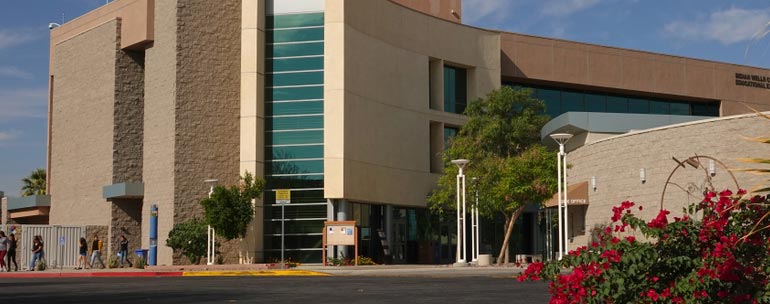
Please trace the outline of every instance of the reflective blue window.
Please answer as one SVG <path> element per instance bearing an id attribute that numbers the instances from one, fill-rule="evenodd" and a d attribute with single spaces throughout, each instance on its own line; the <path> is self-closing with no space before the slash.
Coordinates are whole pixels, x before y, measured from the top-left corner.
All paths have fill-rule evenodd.
<path id="1" fill-rule="evenodd" d="M 467 103 L 467 80 L 466 69 L 448 66 L 444 66 L 444 111 L 447 112 L 462 114 L 465 110 Z"/>

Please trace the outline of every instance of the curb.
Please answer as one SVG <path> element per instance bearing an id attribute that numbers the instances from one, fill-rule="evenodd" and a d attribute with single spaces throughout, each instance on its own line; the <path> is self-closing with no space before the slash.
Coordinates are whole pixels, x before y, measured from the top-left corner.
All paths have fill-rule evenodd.
<path id="1" fill-rule="evenodd" d="M 183 272 L 181 276 L 190 277 L 201 277 L 224 276 L 298 276 L 331 276 L 331 274 L 321 272 L 301 270 L 263 270 L 259 271 L 205 271 Z"/>
<path id="2" fill-rule="evenodd" d="M 97 272 L 85 273 L 64 272 L 60 273 L 34 273 L 0 274 L 0 279 L 11 278 L 79 278 L 102 277 L 178 277 L 184 274 L 181 272 Z"/>

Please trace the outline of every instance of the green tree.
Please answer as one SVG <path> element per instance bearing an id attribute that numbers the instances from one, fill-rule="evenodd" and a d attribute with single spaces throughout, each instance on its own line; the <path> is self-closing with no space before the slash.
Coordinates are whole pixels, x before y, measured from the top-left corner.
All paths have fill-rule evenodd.
<path id="1" fill-rule="evenodd" d="M 206 255 L 207 249 L 206 243 L 207 241 L 207 226 L 205 222 L 200 219 L 193 219 L 188 221 L 175 225 L 169 233 L 166 245 L 176 251 L 180 251 L 189 259 L 192 264 L 199 264 L 200 258 Z"/>
<path id="2" fill-rule="evenodd" d="M 44 195 L 46 192 L 46 173 L 45 169 L 40 168 L 33 171 L 28 177 L 21 179 L 23 184 L 21 190 L 21 196 Z"/>
<path id="3" fill-rule="evenodd" d="M 213 190 L 211 196 L 200 201 L 205 211 L 205 221 L 215 229 L 217 234 L 229 240 L 245 236 L 248 226 L 254 218 L 254 208 L 252 200 L 260 197 L 264 187 L 264 180 L 257 178 L 256 180 L 250 173 L 246 172 L 240 179 L 239 184 L 228 187 L 222 186 L 216 186 Z"/>
<path id="4" fill-rule="evenodd" d="M 479 99 L 469 104 L 465 112 L 469 119 L 452 140 L 443 155 L 445 164 L 444 175 L 439 179 L 437 188 L 431 194 L 428 200 L 432 210 L 439 213 L 455 209 L 456 182 L 457 168 L 449 160 L 462 158 L 469 159 L 470 163 L 463 169 L 467 177 L 478 177 L 479 210 L 482 215 L 488 218 L 500 213 L 505 220 L 504 231 L 505 236 L 499 255 L 498 264 L 508 263 L 508 244 L 515 223 L 527 203 L 540 203 L 551 197 L 556 189 L 556 155 L 540 145 L 540 130 L 549 119 L 544 113 L 544 103 L 531 97 L 531 91 L 504 87 L 488 94 L 485 99 Z"/>

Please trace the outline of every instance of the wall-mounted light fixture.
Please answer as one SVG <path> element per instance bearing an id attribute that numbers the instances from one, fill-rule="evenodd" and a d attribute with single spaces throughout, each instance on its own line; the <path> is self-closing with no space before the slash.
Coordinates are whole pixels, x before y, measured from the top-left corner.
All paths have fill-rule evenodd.
<path id="1" fill-rule="evenodd" d="M 644 183 L 646 182 L 646 173 L 644 168 L 641 168 L 639 172 L 639 177 L 641 182 Z"/>
<path id="2" fill-rule="evenodd" d="M 708 171 L 709 175 L 714 176 L 715 176 L 716 171 L 715 165 L 715 161 L 713 160 L 709 160 L 708 167 Z"/>
<path id="3" fill-rule="evenodd" d="M 592 176 L 591 179 L 591 186 L 594 191 L 596 191 L 597 187 L 596 182 L 596 176 Z"/>

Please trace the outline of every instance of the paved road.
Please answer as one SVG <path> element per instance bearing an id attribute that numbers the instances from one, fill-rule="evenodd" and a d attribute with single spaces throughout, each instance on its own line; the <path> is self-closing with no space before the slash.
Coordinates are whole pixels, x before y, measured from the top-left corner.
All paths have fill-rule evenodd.
<path id="1" fill-rule="evenodd" d="M 0 279 L 0 302 L 7 303 L 223 303 L 292 303 L 296 304 L 345 303 L 499 303 L 548 303 L 547 286 L 543 283 L 520 283 L 510 278 L 473 277 L 457 278 L 375 277 L 331 276 L 327 277 L 161 277 L 139 278 L 66 278 L 44 279 Z"/>

